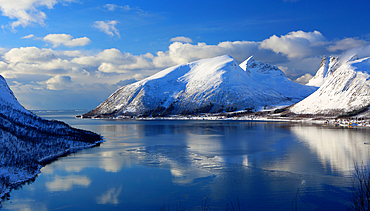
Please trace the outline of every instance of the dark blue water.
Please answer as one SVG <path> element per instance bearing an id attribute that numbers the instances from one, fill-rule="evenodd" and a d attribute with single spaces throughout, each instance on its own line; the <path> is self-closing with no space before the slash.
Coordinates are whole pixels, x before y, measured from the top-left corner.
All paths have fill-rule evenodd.
<path id="1" fill-rule="evenodd" d="M 134 121 L 75 119 L 74 116 L 85 111 L 35 111 L 36 114 L 48 119 L 58 119 L 78 128 L 90 130 L 102 134 L 106 141 L 99 147 L 82 150 L 67 157 L 61 158 L 45 167 L 33 183 L 12 191 L 10 200 L 2 203 L 4 210 L 159 210 L 164 207 L 170 210 L 185 208 L 189 210 L 201 210 L 204 203 L 212 210 L 226 210 L 227 206 L 237 208 L 238 200 L 243 210 L 292 210 L 292 200 L 297 197 L 298 210 L 346 210 L 351 192 L 351 173 L 355 161 L 368 165 L 370 156 L 369 147 L 370 131 L 363 129 L 341 129 L 322 126 L 280 123 L 228 121 Z"/>

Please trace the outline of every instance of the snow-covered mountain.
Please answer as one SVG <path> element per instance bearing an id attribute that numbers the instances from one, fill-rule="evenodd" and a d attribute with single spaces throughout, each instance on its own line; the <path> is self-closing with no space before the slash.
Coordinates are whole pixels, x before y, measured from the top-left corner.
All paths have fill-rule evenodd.
<path id="1" fill-rule="evenodd" d="M 100 118 L 105 118 L 129 115 L 156 116 L 164 116 L 170 114 L 187 114 L 213 112 L 236 110 L 240 110 L 284 103 L 285 104 L 292 103 L 290 98 L 298 98 L 302 99 L 302 95 L 306 96 L 314 91 L 311 86 L 309 93 L 302 94 L 299 91 L 299 96 L 295 96 L 294 93 L 283 88 L 276 90 L 279 86 L 284 86 L 290 82 L 282 80 L 276 79 L 276 74 L 284 74 L 279 70 L 266 68 L 260 63 L 249 61 L 251 67 L 246 71 L 241 68 L 231 56 L 227 55 L 216 57 L 215 58 L 205 59 L 172 67 L 166 69 L 138 82 L 120 88 L 96 108 L 88 113 L 80 117 L 87 118 L 93 117 Z M 256 80 L 264 77 L 271 77 L 262 83 Z M 285 96 L 279 91 L 283 91 L 289 96 Z"/>
<path id="2" fill-rule="evenodd" d="M 278 67 L 263 63 L 259 61 L 255 61 L 254 57 L 252 56 L 240 64 L 240 67 L 247 72 L 251 78 L 260 83 L 264 84 L 268 86 L 274 90 L 277 91 L 286 97 L 290 98 L 294 101 L 297 102 L 303 99 L 318 89 L 315 87 L 302 85 L 292 81 L 286 77 L 286 76 Z"/>
<path id="3" fill-rule="evenodd" d="M 317 72 L 314 77 L 310 79 L 308 83 L 305 85 L 320 87 L 325 81 L 339 66 L 339 62 L 338 57 L 332 57 L 326 58 L 328 57 L 324 56 L 321 63 L 319 68 Z"/>
<path id="4" fill-rule="evenodd" d="M 341 62 L 334 61 L 339 66 L 336 68 L 332 68 L 332 72 L 326 78 L 318 90 L 308 97 L 291 107 L 290 111 L 299 114 L 325 114 L 332 115 L 341 114 L 352 111 L 361 109 L 370 105 L 370 57 L 366 58 L 358 59 L 357 56 L 352 56 L 347 61 Z M 319 71 L 323 69 L 320 67 Z"/>
<path id="5" fill-rule="evenodd" d="M 38 117 L 21 106 L 8 86 L 4 78 L 0 76 L 0 197 L 10 191 L 10 187 L 23 181 L 29 180 L 38 174 L 40 169 L 44 163 L 56 158 L 61 155 L 66 154 L 78 149 L 94 146 L 101 142 L 101 137 L 95 133 L 73 128 L 63 122 L 55 121 L 49 121 Z"/>
<path id="6" fill-rule="evenodd" d="M 4 106 L 5 105 L 22 112 L 24 113 L 28 113 L 29 115 L 29 111 L 24 108 L 18 101 L 15 97 L 12 91 L 7 84 L 4 78 L 0 75 L 0 105 Z"/>

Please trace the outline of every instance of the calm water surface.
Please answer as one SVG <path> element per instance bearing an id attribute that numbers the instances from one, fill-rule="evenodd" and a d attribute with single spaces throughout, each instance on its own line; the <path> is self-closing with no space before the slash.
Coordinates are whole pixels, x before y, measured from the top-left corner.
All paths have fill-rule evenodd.
<path id="1" fill-rule="evenodd" d="M 280 123 L 225 121 L 126 121 L 75 119 L 74 116 L 85 111 L 34 111 L 37 115 L 49 119 L 58 119 L 75 127 L 93 131 L 104 136 L 106 142 L 99 147 L 82 150 L 67 157 L 61 158 L 43 168 L 34 182 L 11 192 L 10 200 L 2 203 L 4 210 L 158 210 L 164 206 L 171 209 L 180 207 L 189 210 L 201 210 L 203 204 L 206 200 L 212 210 L 226 210 L 226 206 L 236 206 L 238 199 L 243 210 L 292 210 L 292 201 L 297 194 L 298 210 L 346 210 L 350 196 L 351 176 L 354 161 L 369 164 L 370 152 L 370 138 L 370 131 L 365 129 L 343 129 L 320 126 Z"/>

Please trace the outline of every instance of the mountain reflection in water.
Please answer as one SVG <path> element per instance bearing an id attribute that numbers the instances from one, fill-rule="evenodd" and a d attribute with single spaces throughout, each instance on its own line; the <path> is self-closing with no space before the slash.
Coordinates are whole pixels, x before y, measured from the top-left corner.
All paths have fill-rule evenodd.
<path id="1" fill-rule="evenodd" d="M 99 147 L 84 150 L 58 160 L 46 166 L 33 184 L 24 186 L 21 190 L 12 191 L 10 201 L 3 202 L 4 210 L 22 207 L 32 210 L 39 208 L 46 210 L 59 209 L 77 210 L 81 209 L 98 210 L 114 209 L 121 210 L 155 210 L 170 202 L 173 206 L 180 204 L 188 210 L 201 210 L 200 203 L 208 197 L 212 210 L 224 210 L 226 205 L 239 199 L 244 210 L 290 210 L 292 201 L 299 188 L 298 210 L 346 210 L 351 186 L 350 172 L 355 161 L 369 165 L 369 145 L 365 144 L 370 139 L 370 135 L 367 130 L 338 129 L 322 126 L 281 123 L 222 121 L 123 121 L 76 119 L 62 115 L 61 120 L 77 127 L 94 131 L 103 135 L 107 141 Z"/>

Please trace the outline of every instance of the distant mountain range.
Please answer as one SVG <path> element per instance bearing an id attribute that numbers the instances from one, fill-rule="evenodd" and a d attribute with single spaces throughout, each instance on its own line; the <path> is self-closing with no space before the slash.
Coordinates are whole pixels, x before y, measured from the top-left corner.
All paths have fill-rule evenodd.
<path id="1" fill-rule="evenodd" d="M 281 70 L 274 66 L 255 61 L 253 56 L 248 59 L 239 65 L 230 55 L 215 57 L 216 58 L 205 59 L 168 68 L 138 82 L 124 86 L 117 90 L 106 100 L 93 110 L 81 116 L 83 118 L 109 118 L 123 116 L 135 116 L 152 117 L 173 115 L 180 114 L 195 114 L 213 112 L 218 112 L 240 110 L 255 110 L 263 107 L 275 105 L 290 105 L 303 99 L 315 91 L 316 87 L 302 85 L 289 80 Z"/>
<path id="2" fill-rule="evenodd" d="M 9 192 L 11 187 L 22 182 L 33 178 L 39 173 L 39 169 L 46 163 L 62 155 L 70 153 L 78 149 L 90 147 L 94 146 L 102 142 L 101 136 L 92 132 L 82 130 L 73 128 L 62 122 L 45 120 L 35 115 L 31 112 L 27 110 L 18 102 L 13 93 L 8 86 L 4 78 L 0 75 L 0 197 L 4 196 L 5 193 Z"/>

